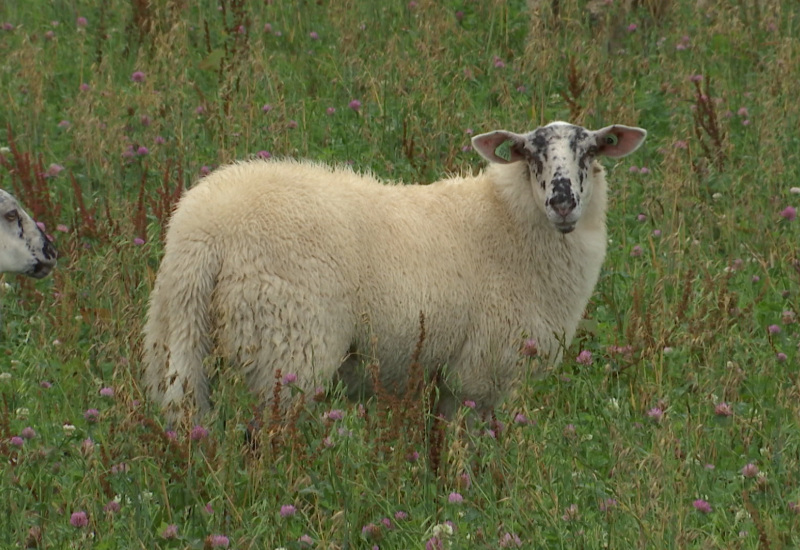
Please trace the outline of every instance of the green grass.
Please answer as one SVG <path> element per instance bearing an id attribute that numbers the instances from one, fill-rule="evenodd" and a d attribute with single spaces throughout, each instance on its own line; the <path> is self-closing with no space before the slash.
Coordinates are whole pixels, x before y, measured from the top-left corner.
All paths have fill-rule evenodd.
<path id="1" fill-rule="evenodd" d="M 800 163 L 800 6 L 793 0 L 587 2 L 583 1 L 243 2 L 242 1 L 15 2 L 0 4 L 0 38 L 3 146 L 0 186 L 16 194 L 52 234 L 62 256 L 52 277 L 38 282 L 7 275 L 2 293 L 3 328 L 0 337 L 0 530 L 3 548 L 210 548 L 224 534 L 231 548 L 416 549 L 427 548 L 792 548 L 800 546 L 800 328 L 792 312 L 800 312 L 800 221 L 781 217 L 786 206 L 800 207 Z M 469 134 L 501 128 L 521 132 L 559 118 L 595 128 L 614 123 L 643 126 L 650 132 L 644 148 L 610 168 L 609 252 L 585 322 L 560 369 L 543 379 L 529 380 L 497 412 L 498 424 L 466 430 L 470 408 L 445 427 L 425 416 L 419 402 L 384 399 L 362 405 L 299 396 L 294 414 L 283 424 L 267 417 L 254 453 L 243 433 L 256 405 L 233 368 L 219 376 L 208 433 L 166 432 L 139 388 L 140 331 L 162 250 L 161 239 L 174 198 L 209 168 L 261 152 L 342 163 L 406 182 L 431 181 L 450 172 L 477 170 L 483 163 L 469 147 Z M 86 512 L 87 526 L 70 525 L 75 512 Z M 54 177 L 40 177 L 53 163 L 66 168 Z M 592 353 L 591 366 L 575 360 L 583 349 Z M 698 498 L 711 504 L 710 514 L 694 509 Z M 329 410 L 344 411 L 339 421 L 324 417 Z M 746 464 L 756 465 L 758 475 L 742 475 Z M 178 527 L 174 539 L 162 536 L 169 525 Z M 281 507 L 290 505 L 296 513 L 282 518 Z"/>

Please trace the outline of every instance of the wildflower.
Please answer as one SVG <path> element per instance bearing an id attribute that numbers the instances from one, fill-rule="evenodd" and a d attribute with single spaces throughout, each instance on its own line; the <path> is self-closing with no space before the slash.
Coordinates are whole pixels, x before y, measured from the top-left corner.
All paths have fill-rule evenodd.
<path id="1" fill-rule="evenodd" d="M 653 407 L 647 412 L 647 416 L 657 423 L 660 423 L 663 417 L 664 411 L 659 407 Z"/>
<path id="2" fill-rule="evenodd" d="M 360 111 L 362 105 L 361 101 L 357 100 L 358 99 L 354 99 L 348 104 L 349 108 L 356 112 Z"/>
<path id="3" fill-rule="evenodd" d="M 769 334 L 777 334 L 781 332 L 781 328 L 777 325 L 773 324 L 768 327 L 768 330 Z"/>
<path id="4" fill-rule="evenodd" d="M 294 505 L 289 504 L 287 505 L 282 505 L 280 509 L 280 516 L 284 518 L 294 516 L 297 510 Z"/>
<path id="5" fill-rule="evenodd" d="M 608 498 L 604 500 L 599 504 L 600 511 L 607 512 L 617 507 L 618 503 L 616 499 L 610 498 Z"/>
<path id="6" fill-rule="evenodd" d="M 795 321 L 796 315 L 794 311 L 790 310 L 787 310 L 782 312 L 781 319 L 784 325 L 785 324 L 790 324 Z"/>
<path id="7" fill-rule="evenodd" d="M 297 375 L 293 373 L 287 373 L 283 378 L 283 383 L 284 385 L 293 384 L 297 381 Z"/>
<path id="8" fill-rule="evenodd" d="M 21 437 L 25 439 L 32 439 L 36 437 L 36 433 L 34 429 L 29 426 L 24 428 L 23 429 L 20 434 Z"/>
<path id="9" fill-rule="evenodd" d="M 395 520 L 400 521 L 402 521 L 408 519 L 408 514 L 404 511 L 398 511 L 394 514 Z"/>
<path id="10" fill-rule="evenodd" d="M 88 526 L 88 517 L 85 511 L 79 511 L 71 514 L 70 520 L 70 524 L 74 527 L 79 528 Z"/>
<path id="11" fill-rule="evenodd" d="M 470 400 L 465 400 L 463 403 L 464 406 L 471 409 L 475 409 L 476 405 L 476 404 L 474 401 Z"/>
<path id="12" fill-rule="evenodd" d="M 748 463 L 740 471 L 743 477 L 748 478 L 752 478 L 757 476 L 759 472 L 758 467 L 752 463 Z"/>
<path id="13" fill-rule="evenodd" d="M 493 64 L 495 68 L 503 68 L 506 66 L 505 65 L 504 61 L 500 58 L 496 56 L 493 59 Z"/>
<path id="14" fill-rule="evenodd" d="M 450 503 L 457 504 L 463 502 L 463 496 L 459 493 L 455 492 L 451 492 L 449 495 L 448 499 Z"/>
<path id="15" fill-rule="evenodd" d="M 140 237 L 135 237 L 132 242 L 133 242 L 134 245 L 139 246 L 145 244 L 145 240 Z"/>
<path id="16" fill-rule="evenodd" d="M 212 515 L 213 515 L 214 511 L 213 510 L 212 504 L 213 503 L 209 502 L 204 506 L 204 510 L 207 514 Z"/>
<path id="17" fill-rule="evenodd" d="M 238 35 L 239 34 L 246 34 L 246 29 L 245 25 L 239 25 L 237 28 Z"/>
<path id="18" fill-rule="evenodd" d="M 205 113 L 206 109 L 204 105 L 200 105 L 196 107 L 195 112 L 198 115 Z"/>
<path id="19" fill-rule="evenodd" d="M 87 18 L 80 16 L 76 19 L 76 25 L 81 28 L 85 28 L 88 24 Z"/>
<path id="20" fill-rule="evenodd" d="M 22 447 L 24 444 L 24 440 L 22 437 L 18 436 L 12 436 L 10 440 L 11 445 L 18 447 Z"/>
<path id="21" fill-rule="evenodd" d="M 199 172 L 201 177 L 207 176 L 211 171 L 212 169 L 211 167 L 204 165 L 200 168 Z M 264 153 L 268 153 L 265 150 Z"/>
<path id="22" fill-rule="evenodd" d="M 579 515 L 579 511 L 577 505 L 573 503 L 565 509 L 564 513 L 562 516 L 562 520 L 567 522 L 572 521 L 578 520 L 580 516 Z"/>
<path id="23" fill-rule="evenodd" d="M 780 362 L 785 362 L 787 359 L 788 358 L 786 354 L 782 352 L 778 352 L 776 355 L 776 359 Z"/>
<path id="24" fill-rule="evenodd" d="M 518 424 L 530 424 L 531 422 L 525 415 L 521 413 L 517 413 L 514 418 L 514 422 Z"/>
<path id="25" fill-rule="evenodd" d="M 269 104 L 266 104 L 261 107 L 262 112 L 266 113 L 270 112 L 273 108 L 273 106 Z"/>
<path id="26" fill-rule="evenodd" d="M 120 463 L 112 465 L 110 470 L 113 475 L 129 472 L 130 468 L 128 464 L 124 462 L 120 462 Z"/>
<path id="27" fill-rule="evenodd" d="M 161 537 L 165 539 L 173 539 L 177 538 L 178 532 L 177 525 L 173 524 L 169 524 L 164 530 L 161 534 Z"/>
<path id="28" fill-rule="evenodd" d="M 178 437 L 177 432 L 173 430 L 168 430 L 164 432 L 164 433 L 168 440 L 175 441 L 177 441 Z"/>
<path id="29" fill-rule="evenodd" d="M 206 546 L 212 548 L 228 548 L 229 544 L 229 538 L 223 535 L 209 535 L 206 540 Z"/>
<path id="30" fill-rule="evenodd" d="M 56 35 L 55 35 L 54 31 L 50 30 L 47 30 L 44 35 L 45 39 L 49 41 L 54 39 Z"/>
<path id="31" fill-rule="evenodd" d="M 299 542 L 302 548 L 313 546 L 314 542 L 312 538 L 307 534 L 303 534 L 305 535 L 300 536 L 298 540 L 298 544 Z"/>
<path id="32" fill-rule="evenodd" d="M 792 501 L 788 503 L 788 507 L 790 511 L 796 514 L 800 514 L 800 503 Z"/>
<path id="33" fill-rule="evenodd" d="M 70 128 L 71 124 L 71 122 L 67 120 L 62 120 L 57 124 L 58 128 L 65 129 L 66 129 Z"/>
<path id="34" fill-rule="evenodd" d="M 136 83 L 141 83 L 145 81 L 146 77 L 145 73 L 141 71 L 134 71 L 131 76 L 131 80 Z"/>
<path id="35" fill-rule="evenodd" d="M 699 74 L 694 74 L 690 76 L 689 79 L 692 82 L 701 82 L 703 79 L 703 75 Z"/>
<path id="36" fill-rule="evenodd" d="M 524 85 L 521 85 L 517 87 L 516 90 L 518 93 L 524 93 L 528 90 L 527 89 Z"/>
<path id="37" fill-rule="evenodd" d="M 289 120 L 287 124 L 287 127 L 290 129 L 294 129 L 298 127 L 298 122 L 295 120 Z"/>
<path id="38" fill-rule="evenodd" d="M 69 232 L 69 227 L 64 224 L 58 224 L 55 229 L 56 229 L 56 231 L 65 233 Z"/>
<path id="39" fill-rule="evenodd" d="M 362 535 L 368 537 L 379 537 L 381 532 L 381 527 L 373 523 L 369 523 L 362 527 Z"/>
<path id="40" fill-rule="evenodd" d="M 635 245 L 632 249 L 630 253 L 631 257 L 640 257 L 643 255 L 643 251 L 640 245 Z"/>
<path id="41" fill-rule="evenodd" d="M 57 176 L 60 172 L 64 170 L 63 166 L 55 163 L 51 163 L 45 172 L 43 177 L 50 178 Z"/>
<path id="42" fill-rule="evenodd" d="M 715 415 L 727 417 L 733 415 L 733 410 L 731 406 L 725 402 L 721 402 L 715 406 Z"/>
<path id="43" fill-rule="evenodd" d="M 14 30 L 15 26 L 13 23 L 8 22 L 4 22 L 3 24 L 2 22 L 2 29 L 5 31 L 10 31 Z"/>
<path id="44" fill-rule="evenodd" d="M 660 229 L 654 229 L 652 233 L 653 237 L 658 238 L 661 236 L 662 232 Z"/>
<path id="45" fill-rule="evenodd" d="M 647 220 L 647 216 L 645 214 L 641 213 L 637 215 L 637 221 L 642 222 L 643 222 Z"/>
<path id="46" fill-rule="evenodd" d="M 425 546 L 425 550 L 444 550 L 444 545 L 441 539 L 436 536 L 434 536 L 427 540 Z"/>
<path id="47" fill-rule="evenodd" d="M 269 22 L 264 25 L 263 32 L 267 33 L 271 33 L 272 31 L 272 26 Z"/>
<path id="48" fill-rule="evenodd" d="M 104 512 L 112 514 L 117 513 L 119 512 L 121 507 L 119 502 L 115 500 L 110 500 L 104 507 Z"/>
<path id="49" fill-rule="evenodd" d="M 785 209 L 780 212 L 780 216 L 788 221 L 792 221 L 796 218 L 797 214 L 796 208 L 788 205 Z"/>
<path id="50" fill-rule="evenodd" d="M 190 439 L 194 441 L 198 441 L 203 439 L 209 435 L 209 431 L 204 427 L 200 425 L 195 425 L 192 429 L 190 433 Z"/>
<path id="51" fill-rule="evenodd" d="M 77 429 L 74 425 L 68 423 L 64 423 L 62 427 L 63 431 L 68 435 L 72 433 Z"/>
<path id="52" fill-rule="evenodd" d="M 693 502 L 693 506 L 697 511 L 701 513 L 706 514 L 711 513 L 712 509 L 711 505 L 705 500 L 701 499 L 698 499 Z"/>
<path id="53" fill-rule="evenodd" d="M 257 151 L 256 156 L 259 158 L 264 159 L 268 159 L 272 156 L 270 152 L 265 150 L 262 150 L 258 152 Z"/>
<path id="54" fill-rule="evenodd" d="M 90 423 L 95 423 L 99 421 L 100 413 L 97 409 L 89 409 L 84 412 L 84 416 L 85 420 Z"/>
<path id="55" fill-rule="evenodd" d="M 328 116 L 332 116 L 336 111 L 337 110 L 333 107 L 328 107 L 326 110 L 326 112 Z"/>
<path id="56" fill-rule="evenodd" d="M 107 397 L 114 397 L 114 389 L 111 387 L 104 387 L 99 390 L 99 392 L 100 396 Z"/>
<path id="57" fill-rule="evenodd" d="M 748 119 L 744 119 L 746 120 L 742 120 L 741 123 L 743 126 L 747 126 L 750 125 L 750 120 Z"/>
<path id="58" fill-rule="evenodd" d="M 638 173 L 639 169 L 637 166 L 634 165 L 630 167 L 629 170 L 630 173 Z"/>
<path id="59" fill-rule="evenodd" d="M 628 32 L 634 32 L 637 30 L 638 26 L 636 23 L 630 23 L 627 28 Z"/>
<path id="60" fill-rule="evenodd" d="M 418 460 L 420 455 L 418 451 L 414 450 L 406 455 L 406 457 L 407 461 L 412 463 L 417 461 Z"/>
<path id="61" fill-rule="evenodd" d="M 499 548 L 518 548 L 523 546 L 522 542 L 519 536 L 513 533 L 506 532 L 499 540 Z"/>
<path id="62" fill-rule="evenodd" d="M 161 145 L 165 143 L 166 141 L 167 140 L 163 137 L 159 135 L 154 138 L 154 143 L 157 145 Z"/>
<path id="63" fill-rule="evenodd" d="M 142 156 L 149 154 L 149 149 L 145 146 L 139 146 L 137 150 L 137 155 Z"/>
<path id="64" fill-rule="evenodd" d="M 740 107 L 737 112 L 737 116 L 738 115 L 742 117 L 747 117 L 749 116 L 748 109 L 745 107 Z"/>
<path id="65" fill-rule="evenodd" d="M 648 174 L 650 173 L 650 169 L 647 167 L 641 167 L 640 170 L 640 174 Z"/>
<path id="66" fill-rule="evenodd" d="M 89 84 L 85 83 L 81 83 L 79 87 L 80 91 L 84 92 L 88 92 L 91 88 Z"/>
<path id="67" fill-rule="evenodd" d="M 387 529 L 393 529 L 393 525 L 391 519 L 387 517 L 385 517 L 381 520 L 381 524 Z"/>
<path id="68" fill-rule="evenodd" d="M 328 420 L 335 421 L 342 420 L 344 416 L 344 412 L 342 410 L 334 409 L 323 414 L 323 419 Z"/>
<path id="69" fill-rule="evenodd" d="M 688 142 L 684 140 L 679 140 L 674 143 L 674 147 L 678 149 L 688 149 Z"/>
<path id="70" fill-rule="evenodd" d="M 521 352 L 522 355 L 528 357 L 535 357 L 538 353 L 538 344 L 536 339 L 531 338 L 526 340 L 523 344 Z"/>
<path id="71" fill-rule="evenodd" d="M 310 38 L 313 40 L 319 40 L 319 36 L 317 32 L 313 31 L 312 30 L 309 34 Z"/>

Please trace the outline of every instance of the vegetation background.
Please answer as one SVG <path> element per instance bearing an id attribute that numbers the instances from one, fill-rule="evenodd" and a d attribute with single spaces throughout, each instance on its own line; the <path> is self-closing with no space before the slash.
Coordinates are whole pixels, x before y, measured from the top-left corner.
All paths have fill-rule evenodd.
<path id="1" fill-rule="evenodd" d="M 0 2 L 1 186 L 17 195 L 52 236 L 62 256 L 52 277 L 41 281 L 5 276 L 0 352 L 0 548 L 427 548 L 795 548 L 800 546 L 800 382 L 799 377 L 800 221 L 794 219 L 800 198 L 800 5 L 794 0 L 421 0 L 281 2 L 154 0 Z M 205 424 L 166 432 L 138 384 L 140 333 L 170 211 L 181 191 L 219 164 L 255 156 L 293 156 L 352 165 L 390 179 L 421 183 L 484 164 L 470 148 L 470 134 L 501 128 L 522 132 L 559 118 L 595 129 L 613 123 L 643 126 L 650 134 L 643 149 L 620 162 L 607 161 L 611 189 L 608 256 L 585 322 L 562 367 L 543 379 L 525 381 L 486 427 L 465 431 L 470 404 L 447 426 L 425 414 L 424 400 L 381 398 L 363 405 L 299 395 L 287 423 L 267 416 L 255 450 L 245 443 L 244 432 L 255 406 L 235 371 L 221 373 L 216 389 L 217 413 Z"/>

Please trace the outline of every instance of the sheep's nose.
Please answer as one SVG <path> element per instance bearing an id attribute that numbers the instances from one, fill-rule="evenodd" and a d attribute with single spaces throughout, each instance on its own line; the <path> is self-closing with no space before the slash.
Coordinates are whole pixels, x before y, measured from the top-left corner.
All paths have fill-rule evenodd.
<path id="1" fill-rule="evenodd" d="M 571 194 L 567 195 L 557 195 L 552 197 L 549 202 L 549 206 L 561 217 L 566 218 L 575 208 L 577 204 L 574 198 Z"/>
<path id="2" fill-rule="evenodd" d="M 45 243 L 43 247 L 43 254 L 46 259 L 52 260 L 56 260 L 58 256 L 57 250 L 45 235 Z"/>

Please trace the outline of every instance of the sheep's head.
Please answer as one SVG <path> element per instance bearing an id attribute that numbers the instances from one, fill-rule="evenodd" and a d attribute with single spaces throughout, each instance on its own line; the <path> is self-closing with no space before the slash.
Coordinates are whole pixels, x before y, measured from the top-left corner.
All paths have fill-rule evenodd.
<path id="1" fill-rule="evenodd" d="M 613 125 L 594 131 L 563 122 L 554 122 L 523 135 L 501 130 L 475 136 L 472 141 L 475 149 L 489 161 L 504 164 L 523 162 L 528 164 L 534 194 L 541 202 L 548 219 L 559 232 L 566 233 L 573 231 L 582 213 L 584 204 L 591 196 L 593 161 L 597 156 L 604 155 L 615 158 L 626 156 L 636 150 L 643 142 L 647 133 L 643 129 L 619 125 Z M 503 153 L 501 146 L 507 147 Z"/>
<path id="2" fill-rule="evenodd" d="M 19 205 L 15 198 L 7 192 L 0 190 L 0 272 L 20 273 L 36 278 L 41 278 L 46 276 L 56 264 L 57 252 L 47 237 L 39 228 L 35 222 Z"/>

